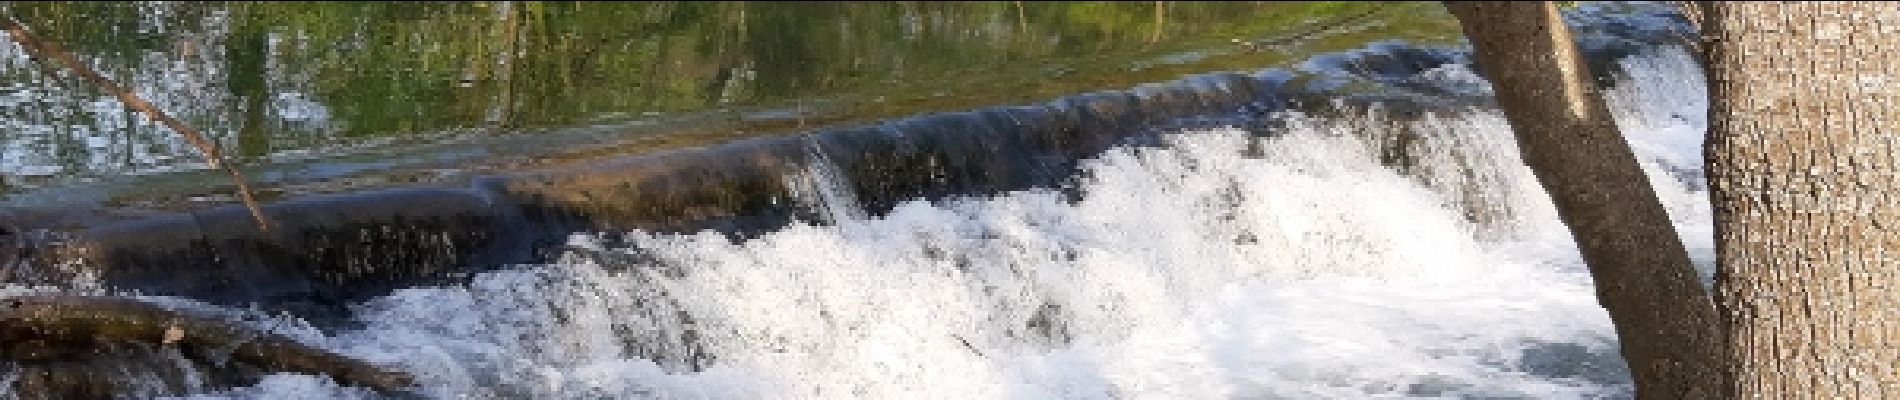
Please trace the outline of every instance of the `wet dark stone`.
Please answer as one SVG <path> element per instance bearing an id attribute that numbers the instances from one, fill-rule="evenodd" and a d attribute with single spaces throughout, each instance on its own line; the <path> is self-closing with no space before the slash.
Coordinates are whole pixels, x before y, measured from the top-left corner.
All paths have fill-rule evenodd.
<path id="1" fill-rule="evenodd" d="M 0 282 L 7 282 L 12 280 L 12 273 L 18 261 L 27 250 L 25 243 L 11 223 L 0 219 Z"/>
<path id="2" fill-rule="evenodd" d="M 306 198 L 266 205 L 263 209 L 275 228 L 260 232 L 246 210 L 235 206 L 100 226 L 82 233 L 78 246 L 88 267 L 109 287 L 150 295 L 180 296 L 231 306 L 258 304 L 323 319 L 338 317 L 344 305 L 402 287 L 447 284 L 468 272 L 495 268 L 509 261 L 519 261 L 522 248 L 508 249 L 509 230 L 496 209 L 471 190 L 419 188 Z M 57 283 L 83 271 L 47 271 L 36 278 Z"/>
<path id="3" fill-rule="evenodd" d="M 1614 384 L 1626 381 L 1630 373 L 1627 364 L 1614 349 L 1592 349 L 1580 344 L 1568 343 L 1535 343 L 1526 347 L 1522 353 L 1520 366 L 1524 372 L 1535 376 L 1576 379 L 1597 384 Z"/>

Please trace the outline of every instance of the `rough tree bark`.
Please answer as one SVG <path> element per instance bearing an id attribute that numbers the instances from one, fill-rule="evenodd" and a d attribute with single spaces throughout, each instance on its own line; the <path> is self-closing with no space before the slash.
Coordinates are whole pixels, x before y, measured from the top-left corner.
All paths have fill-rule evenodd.
<path id="1" fill-rule="evenodd" d="M 1696 2 L 1687 14 L 1700 17 L 1710 89 L 1709 132 L 1706 151 L 1716 231 L 1717 258 L 1722 271 L 1715 281 L 1728 334 L 1726 355 L 1734 365 L 1733 391 L 1745 398 L 1900 398 L 1900 274 L 1900 235 L 1891 229 L 1900 218 L 1900 93 L 1892 68 L 1900 63 L 1900 4 L 1885 2 Z"/>
<path id="2" fill-rule="evenodd" d="M 1724 397 L 1725 372 L 1720 361 L 1720 334 L 1715 306 L 1698 282 L 1686 252 L 1666 213 L 1596 89 L 1569 33 L 1551 2 L 1445 2 L 1474 46 L 1477 64 L 1492 85 L 1526 162 L 1551 196 L 1564 223 L 1569 227 L 1595 282 L 1599 301 L 1611 317 L 1641 399 L 1708 399 Z"/>

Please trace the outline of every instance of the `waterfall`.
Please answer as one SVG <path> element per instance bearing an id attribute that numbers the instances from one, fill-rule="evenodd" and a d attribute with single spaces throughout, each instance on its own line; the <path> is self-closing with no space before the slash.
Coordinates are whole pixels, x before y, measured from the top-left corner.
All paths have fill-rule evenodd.
<path id="1" fill-rule="evenodd" d="M 407 288 L 362 304 L 355 315 L 362 327 L 312 339 L 344 353 L 413 370 L 433 397 L 632 398 L 1102 399 L 1447 397 L 1452 398 L 1619 398 L 1631 392 L 1611 327 L 1573 244 L 1515 149 L 1509 129 L 1496 111 L 1481 110 L 1402 120 L 1362 113 L 1345 116 L 1280 115 L 1270 134 L 1247 128 L 1204 128 L 1167 133 L 1154 146 L 1120 147 L 1081 162 L 1070 193 L 1045 188 L 898 203 L 883 215 L 795 223 L 744 241 L 713 233 L 603 232 L 573 235 L 557 261 L 477 275 L 467 286 Z M 1620 124 L 1701 266 L 1708 267 L 1710 224 L 1699 159 L 1703 94 L 1695 64 L 1680 50 L 1665 48 L 1623 60 L 1623 82 L 1609 94 Z M 275 375 L 256 385 L 199 398 L 324 398 L 368 395 L 316 377 Z M 831 213 L 852 195 L 843 175 L 818 169 L 796 176 Z M 1387 155 L 1398 133 L 1410 135 L 1400 162 Z M 1457 64 L 1433 76 L 1469 76 Z"/>
<path id="2" fill-rule="evenodd" d="M 1343 398 L 1626 398 L 1632 393 L 1613 331 L 1568 233 L 1518 153 L 1508 127 L 1462 50 L 1380 41 L 1360 50 L 1321 55 L 1288 69 L 1205 74 L 1133 88 L 1063 96 L 1048 102 L 929 114 L 695 148 L 644 153 L 566 167 L 484 177 L 468 187 L 413 187 L 288 199 L 265 207 L 282 229 L 262 235 L 239 207 L 106 221 L 75 232 L 26 229 L 10 220 L 0 297 L 40 293 L 131 295 L 416 374 L 423 398 L 1012 399 Z M 1712 233 L 1700 152 L 1706 93 L 1696 62 L 1669 42 L 1687 26 L 1662 6 L 1586 3 L 1568 15 L 1620 125 L 1707 282 L 1713 266 Z M 321 376 L 271 374 L 258 381 L 166 347 L 131 343 L 100 346 L 87 361 L 0 363 L 0 388 L 33 387 L 59 376 L 78 377 L 89 388 L 147 397 L 184 392 L 191 398 L 378 398 Z"/>

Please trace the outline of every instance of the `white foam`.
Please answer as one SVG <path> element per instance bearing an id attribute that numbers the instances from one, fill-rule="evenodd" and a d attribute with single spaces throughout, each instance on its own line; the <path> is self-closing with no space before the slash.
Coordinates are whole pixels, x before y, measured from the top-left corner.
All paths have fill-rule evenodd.
<path id="1" fill-rule="evenodd" d="M 363 329 L 328 338 L 328 345 L 349 354 L 414 370 L 434 397 L 611 398 L 1124 399 L 1453 397 L 1592 398 L 1629 395 L 1608 321 L 1563 227 L 1515 152 L 1506 125 L 1492 112 L 1413 123 L 1425 165 L 1406 175 L 1379 164 L 1382 123 L 1305 120 L 1277 138 L 1258 139 L 1233 129 L 1180 133 L 1159 148 L 1115 150 L 1087 163 L 1080 202 L 1043 190 L 939 203 L 904 203 L 882 218 L 832 214 L 843 227 L 799 224 L 738 244 L 716 235 L 583 235 L 572 238 L 577 250 L 561 263 L 483 274 L 466 288 L 410 288 L 362 306 Z M 1698 259 L 1708 259 L 1708 214 L 1699 174 L 1700 119 L 1664 117 L 1669 113 L 1701 115 L 1702 98 L 1694 65 L 1680 52 L 1633 60 L 1634 81 L 1612 94 L 1625 129 Z M 244 398 L 343 397 L 362 395 L 319 378 L 284 376 L 220 396 Z M 683 366 L 687 347 L 715 357 L 701 372 Z M 650 362 L 626 344 L 634 339 L 668 357 Z M 1664 172 L 1666 166 L 1694 172 L 1686 183 Z"/>

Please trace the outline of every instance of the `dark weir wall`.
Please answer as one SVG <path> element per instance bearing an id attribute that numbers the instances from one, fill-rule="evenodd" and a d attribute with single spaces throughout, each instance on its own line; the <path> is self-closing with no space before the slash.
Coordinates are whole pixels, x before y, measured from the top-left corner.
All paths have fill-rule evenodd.
<path id="1" fill-rule="evenodd" d="M 320 323 L 341 316 L 345 306 L 402 287 L 456 283 L 474 273 L 539 259 L 538 251 L 558 246 L 569 233 L 595 230 L 722 231 L 739 238 L 798 220 L 822 221 L 789 184 L 823 160 L 872 215 L 881 214 L 901 201 L 989 194 L 1032 187 L 1053 187 L 1072 177 L 1075 163 L 1115 146 L 1148 144 L 1158 132 L 1217 125 L 1238 126 L 1265 133 L 1266 114 L 1289 110 L 1324 111 L 1339 105 L 1378 103 L 1387 108 L 1448 111 L 1487 104 L 1490 95 L 1428 79 L 1422 72 L 1467 61 L 1465 50 L 1416 48 L 1397 43 L 1378 43 L 1358 51 L 1316 57 L 1294 71 L 1268 70 L 1251 74 L 1215 73 L 1125 90 L 1078 94 L 1041 104 L 924 115 L 868 125 L 822 129 L 799 136 L 750 139 L 711 147 L 630 156 L 578 167 L 491 177 L 467 187 L 412 188 L 295 199 L 264 206 L 274 230 L 259 233 L 244 209 L 233 207 L 103 224 L 56 239 L 24 240 L 21 231 L 0 237 L 0 262 L 13 258 L 0 278 L 17 283 L 64 285 L 93 278 L 107 288 L 153 295 L 182 296 L 216 304 L 294 311 Z M 1687 29 L 1678 16 L 1663 13 L 1580 20 L 1586 50 L 1603 76 L 1614 74 L 1614 60 L 1644 48 L 1678 43 Z"/>
<path id="2" fill-rule="evenodd" d="M 259 231 L 243 208 L 231 207 L 104 224 L 35 250 L 35 257 L 12 272 L 14 282 L 61 284 L 95 276 L 107 287 L 151 295 L 181 296 L 223 305 L 260 305 L 321 319 L 340 316 L 345 305 L 401 287 L 454 283 L 472 273 L 537 260 L 536 250 L 558 245 L 568 234 L 583 231 L 642 229 L 679 232 L 711 229 L 742 237 L 800 220 L 822 221 L 791 184 L 822 160 L 875 216 L 903 201 L 1053 186 L 1070 177 L 1077 161 L 1167 129 L 1191 126 L 1238 121 L 1244 116 L 1289 108 L 1293 74 L 1273 72 L 1255 76 L 1216 74 L 1132 90 L 1077 95 L 1041 105 L 925 115 L 872 125 L 820 130 L 800 136 L 750 139 L 706 148 L 658 152 L 562 169 L 492 177 L 468 187 L 396 189 L 354 194 L 315 196 L 265 205 L 273 230 Z"/>

